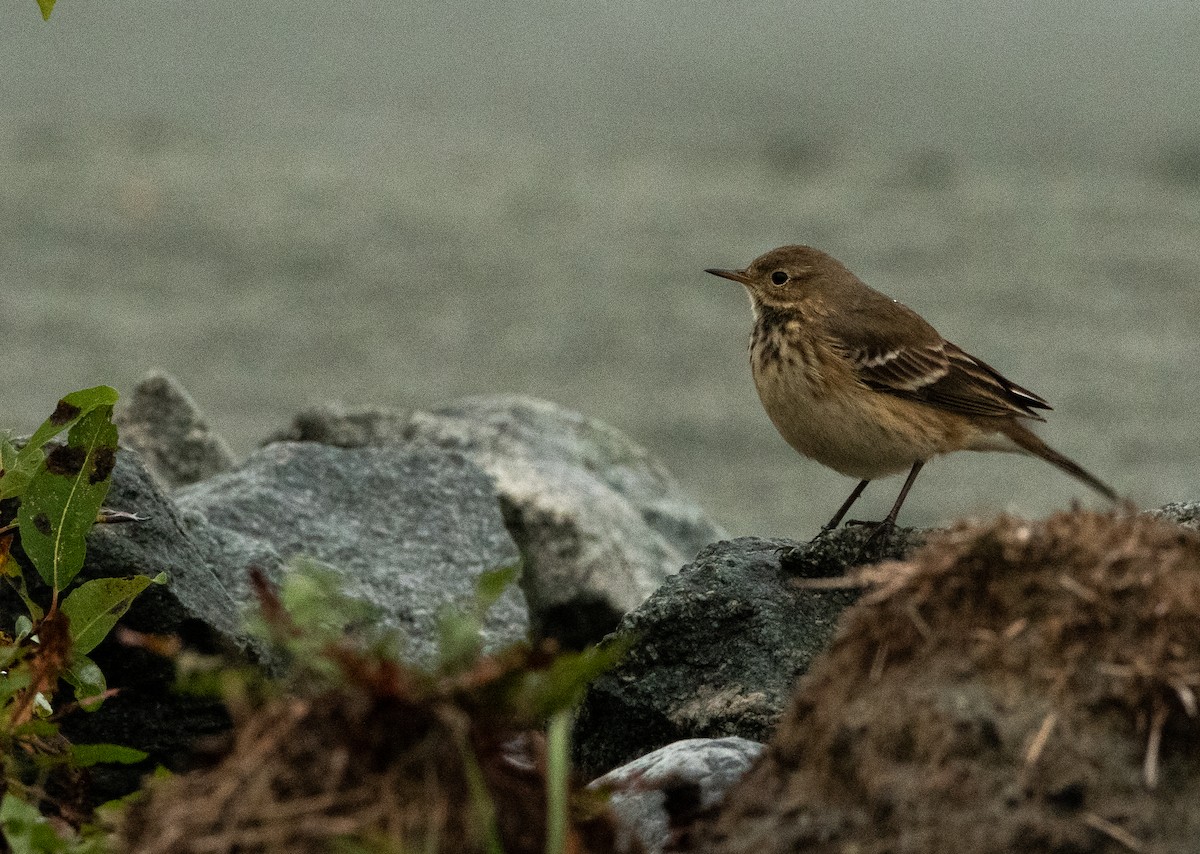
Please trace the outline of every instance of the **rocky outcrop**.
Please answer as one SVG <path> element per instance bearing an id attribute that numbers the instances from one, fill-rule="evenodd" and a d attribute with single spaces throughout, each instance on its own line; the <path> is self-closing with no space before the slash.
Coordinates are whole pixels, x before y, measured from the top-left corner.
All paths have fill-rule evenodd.
<path id="1" fill-rule="evenodd" d="M 785 706 L 795 680 L 829 641 L 841 612 L 857 598 L 857 590 L 828 586 L 828 577 L 842 574 L 864 545 L 864 530 L 851 528 L 806 544 L 747 537 L 710 545 L 619 625 L 617 635 L 633 639 L 631 650 L 616 668 L 598 678 L 588 690 L 576 724 L 576 760 L 587 773 L 601 773 L 664 745 L 686 738 L 734 736 L 763 741 L 771 732 Z M 900 555 L 910 539 L 903 531 L 891 544 L 891 555 Z"/>
<path id="2" fill-rule="evenodd" d="M 479 397 L 409 416 L 377 410 L 349 410 L 335 405 L 303 412 L 280 437 L 345 445 L 408 443 L 431 446 L 464 454 L 492 476 L 508 528 L 526 561 L 523 583 L 538 631 L 574 647 L 600 639 L 703 546 L 723 535 L 657 460 L 623 434 L 606 424 L 544 401 L 518 396 Z"/>
<path id="3" fill-rule="evenodd" d="M 343 591 L 373 605 L 385 624 L 404 633 L 404 653 L 414 662 L 429 664 L 436 656 L 439 614 L 448 609 L 471 610 L 480 573 L 519 561 L 518 552 L 504 526 L 489 478 L 464 457 L 430 448 L 368 448 L 347 450 L 311 444 L 276 444 L 258 452 L 238 468 L 183 490 L 174 498 L 165 494 L 135 450 L 118 451 L 107 506 L 138 516 L 140 521 L 97 525 L 88 536 L 86 562 L 78 579 L 168 573 L 168 584 L 150 586 L 134 603 L 121 625 L 148 634 L 178 637 L 188 649 L 241 661 L 263 661 L 264 649 L 246 628 L 245 616 L 251 601 L 247 572 L 254 565 L 278 581 L 295 555 L 313 557 L 338 574 Z M 63 730 L 78 743 L 116 743 L 148 751 L 150 759 L 138 765 L 93 769 L 98 800 L 132 791 L 142 774 L 159 764 L 178 769 L 187 763 L 197 739 L 224 730 L 230 722 L 219 699 L 177 693 L 173 663 L 142 648 L 123 646 L 116 631 L 91 654 L 117 693 L 93 714 L 68 716 Z M 513 584 L 490 610 L 482 628 L 485 645 L 495 648 L 526 639 L 529 615 L 521 590 Z M 22 609 L 8 585 L 0 585 L 0 619 L 8 626 Z M 34 594 L 48 600 L 48 596 L 34 583 Z"/>

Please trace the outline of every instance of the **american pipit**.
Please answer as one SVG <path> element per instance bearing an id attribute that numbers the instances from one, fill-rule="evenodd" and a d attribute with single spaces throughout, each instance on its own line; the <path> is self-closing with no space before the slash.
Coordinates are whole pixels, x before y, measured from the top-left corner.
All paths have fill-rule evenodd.
<path id="1" fill-rule="evenodd" d="M 1082 481 L 1111 500 L 1118 498 L 1111 488 L 1071 460 L 1047 446 L 1023 421 L 1045 421 L 1036 411 L 1052 409 L 1043 398 L 1010 381 L 993 368 L 948 341 L 916 312 L 871 288 L 830 255 L 805 245 L 780 247 L 757 258 L 744 270 L 707 269 L 708 273 L 739 282 L 748 289 L 755 320 L 749 356 L 756 388 L 768 415 L 784 439 L 800 453 L 860 482 L 823 530 L 835 528 L 871 480 L 908 470 L 907 478 L 891 510 L 876 531 L 890 530 L 922 466 L 934 456 L 961 450 L 1017 452 L 1037 456 Z"/>

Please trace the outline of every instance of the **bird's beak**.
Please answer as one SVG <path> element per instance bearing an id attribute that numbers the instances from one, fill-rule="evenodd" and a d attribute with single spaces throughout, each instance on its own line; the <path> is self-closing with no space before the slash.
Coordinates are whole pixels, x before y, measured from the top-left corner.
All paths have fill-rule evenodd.
<path id="1" fill-rule="evenodd" d="M 707 273 L 734 281 L 746 286 L 751 286 L 751 280 L 745 271 L 737 270 L 710 269 L 705 270 Z"/>

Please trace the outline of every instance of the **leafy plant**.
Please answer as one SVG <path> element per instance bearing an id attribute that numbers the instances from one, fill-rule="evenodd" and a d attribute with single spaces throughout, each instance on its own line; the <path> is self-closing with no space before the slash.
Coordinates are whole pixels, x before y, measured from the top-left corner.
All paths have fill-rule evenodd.
<path id="1" fill-rule="evenodd" d="M 115 745 L 71 745 L 58 731 L 57 720 L 75 706 L 92 712 L 110 695 L 102 671 L 88 656 L 126 612 L 138 594 L 152 583 L 165 583 L 166 576 L 95 579 L 73 584 L 84 563 L 87 533 L 100 517 L 117 454 L 117 431 L 111 419 L 117 393 L 106 385 L 71 393 L 60 400 L 53 414 L 18 448 L 8 436 L 0 435 L 0 574 L 25 608 L 13 623 L 11 635 L 0 628 L 0 761 L 3 765 L 4 802 L 0 810 L 0 830 L 12 850 L 50 851 L 38 842 L 50 828 L 31 819 L 41 805 L 54 803 L 46 788 L 53 772 L 69 772 L 101 762 L 135 763 L 146 757 L 142 752 Z M 54 705 L 60 679 L 74 687 L 75 705 Z M 77 824 L 86 816 L 71 814 L 69 822 Z M 65 431 L 66 441 L 50 444 Z M 60 802 L 58 812 L 70 811 Z"/>

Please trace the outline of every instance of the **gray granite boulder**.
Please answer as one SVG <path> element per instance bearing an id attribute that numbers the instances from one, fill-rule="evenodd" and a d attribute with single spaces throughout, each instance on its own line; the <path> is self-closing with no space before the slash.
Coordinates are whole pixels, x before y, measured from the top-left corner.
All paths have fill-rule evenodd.
<path id="1" fill-rule="evenodd" d="M 756 538 L 718 542 L 706 548 L 645 603 L 622 620 L 616 634 L 634 639 L 632 648 L 619 665 L 592 682 L 575 723 L 576 762 L 587 774 L 599 774 L 663 746 L 686 738 L 736 736 L 764 742 L 784 709 L 796 679 L 829 641 L 841 612 L 858 597 L 857 589 L 823 585 L 855 563 L 867 532 L 851 527 L 806 544 Z M 902 530 L 887 547 L 886 556 L 899 556 L 908 546 L 910 534 Z"/>
<path id="2" fill-rule="evenodd" d="M 350 410 L 334 405 L 303 412 L 283 437 L 346 445 L 406 442 L 462 452 L 493 477 L 507 524 L 525 559 L 526 574 L 522 582 L 539 631 L 574 647 L 600 639 L 701 548 L 723 535 L 659 462 L 619 431 L 601 422 L 541 400 L 512 395 L 471 398 L 427 412 L 407 416 L 376 410 Z"/>
<path id="3" fill-rule="evenodd" d="M 471 607 L 480 573 L 516 563 L 520 556 L 502 521 L 489 478 L 464 456 L 429 448 L 377 447 L 346 449 L 317 444 L 284 442 L 258 449 L 240 467 L 180 490 L 175 497 L 195 526 L 209 529 L 208 558 L 221 581 L 240 602 L 249 599 L 248 570 L 253 564 L 277 580 L 293 556 L 307 556 L 337 572 L 344 593 L 376 606 L 388 627 L 399 629 L 407 639 L 406 653 L 413 662 L 427 665 L 436 655 L 436 624 L 442 609 Z M 529 615 L 521 589 L 513 584 L 490 610 L 484 625 L 485 647 L 493 648 L 526 639 Z"/>
<path id="4" fill-rule="evenodd" d="M 122 444 L 138 451 L 155 477 L 166 487 L 171 488 L 199 481 L 232 467 L 234 460 L 232 453 L 223 439 L 211 431 L 207 421 L 185 389 L 170 375 L 155 370 L 139 382 L 127 402 L 118 408 L 114 420 L 120 432 Z"/>
<path id="5" fill-rule="evenodd" d="M 541 631 L 575 645 L 598 639 L 626 613 L 639 605 L 701 548 L 722 535 L 659 462 L 619 431 L 601 422 L 544 401 L 518 396 L 475 397 L 429 412 L 413 414 L 407 433 L 409 439 L 467 453 L 492 475 L 504 506 L 506 521 L 526 560 L 528 575 L 525 588 Z"/>
<path id="6" fill-rule="evenodd" d="M 734 736 L 720 739 L 688 739 L 668 745 L 615 769 L 594 781 L 590 786 L 610 792 L 610 805 L 618 823 L 617 851 L 643 850 L 648 854 L 661 854 L 675 838 L 679 830 L 688 827 L 699 813 L 716 807 L 733 784 L 737 782 L 764 749 L 761 743 Z M 641 850 L 636 847 L 634 840 L 641 843 Z"/>

